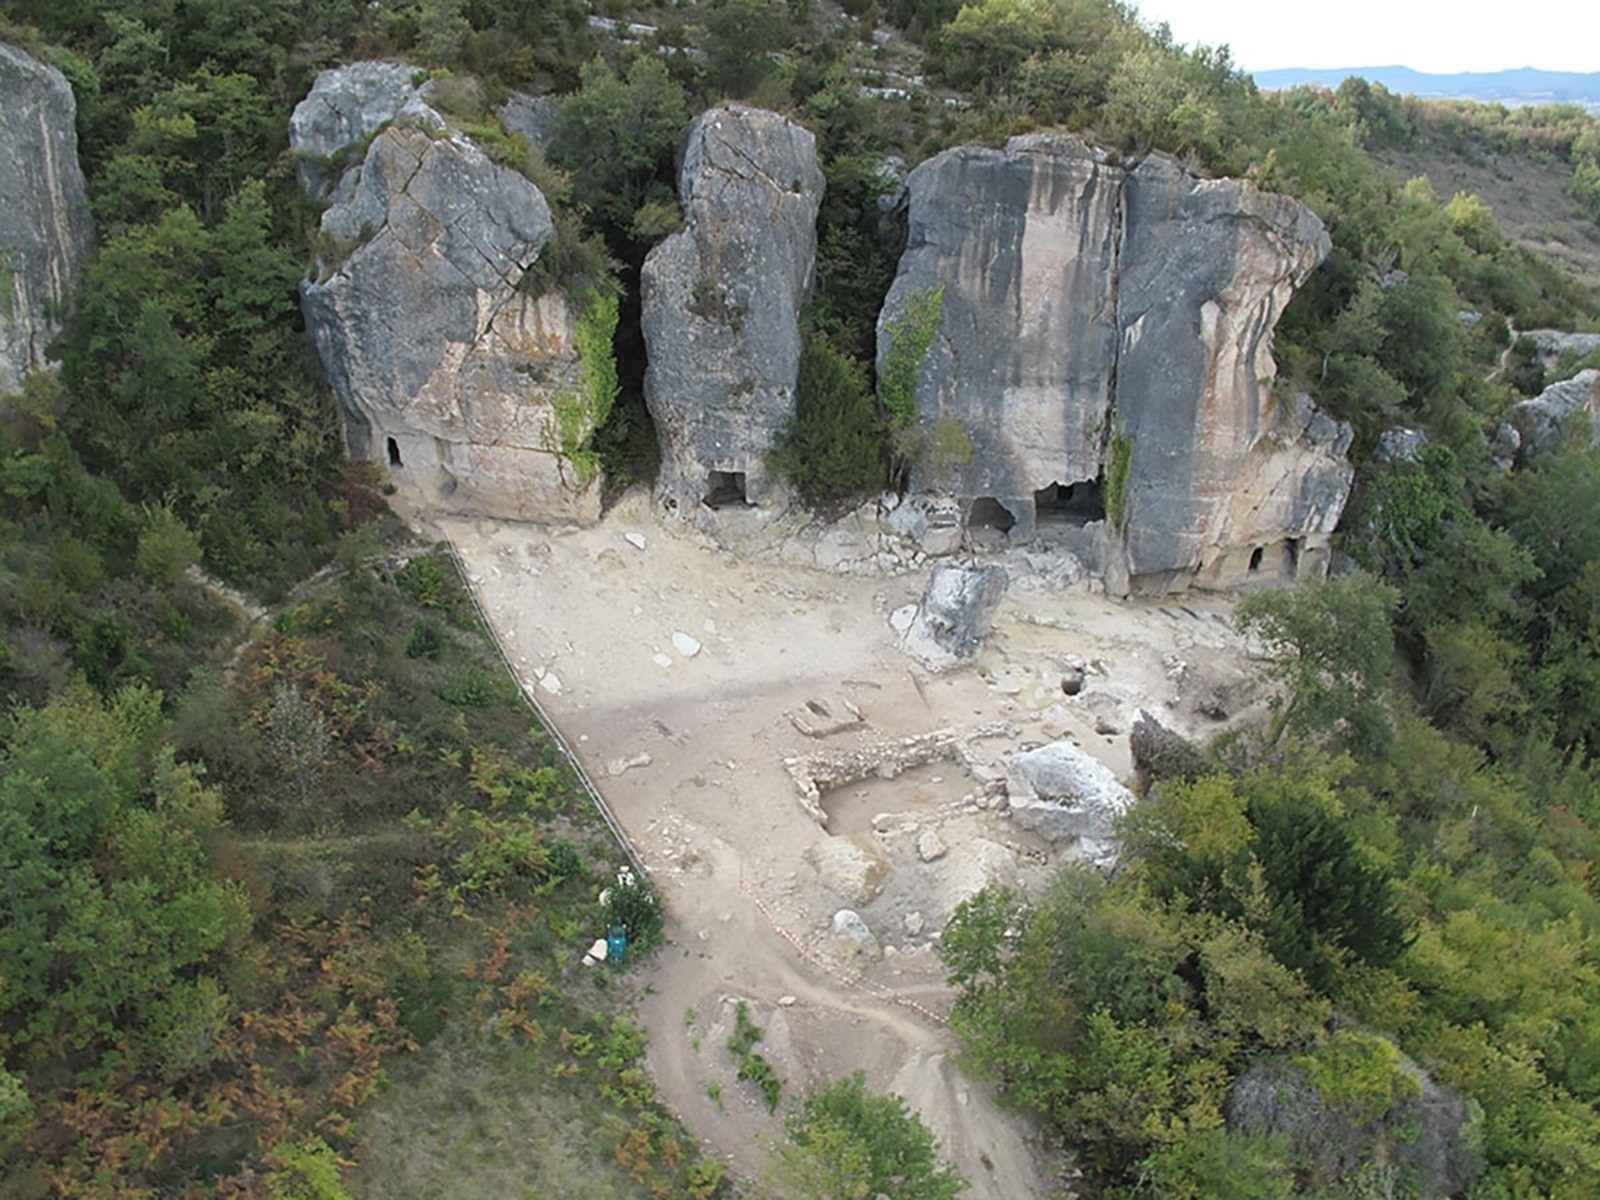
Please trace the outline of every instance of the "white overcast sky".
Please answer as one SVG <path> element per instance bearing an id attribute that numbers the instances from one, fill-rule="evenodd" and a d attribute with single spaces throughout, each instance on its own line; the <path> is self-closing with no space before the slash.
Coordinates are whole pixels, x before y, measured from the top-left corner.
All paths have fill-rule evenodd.
<path id="1" fill-rule="evenodd" d="M 1168 22 L 1178 42 L 1231 46 L 1235 65 L 1253 71 L 1291 67 L 1348 67 L 1403 65 L 1427 72 L 1490 71 L 1530 66 L 1548 70 L 1600 72 L 1600 0 L 1454 0 L 1211 0 L 1133 0 L 1141 15 L 1150 23 Z"/>

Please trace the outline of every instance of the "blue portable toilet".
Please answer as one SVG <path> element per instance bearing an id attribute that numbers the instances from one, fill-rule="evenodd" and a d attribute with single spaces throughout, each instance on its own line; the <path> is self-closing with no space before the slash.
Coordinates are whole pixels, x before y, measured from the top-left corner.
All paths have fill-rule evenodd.
<path id="1" fill-rule="evenodd" d="M 607 962 L 613 966 L 621 965 L 625 959 L 627 950 L 627 940 L 625 928 L 620 925 L 615 925 L 610 928 L 606 941 L 607 945 Z"/>

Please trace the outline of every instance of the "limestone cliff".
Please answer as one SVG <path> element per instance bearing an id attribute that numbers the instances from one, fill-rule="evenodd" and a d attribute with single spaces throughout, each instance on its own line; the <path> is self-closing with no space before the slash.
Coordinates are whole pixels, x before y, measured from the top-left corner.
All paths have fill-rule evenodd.
<path id="1" fill-rule="evenodd" d="M 1331 533 L 1343 503 L 1302 512 L 1283 507 L 1279 529 L 1230 530 L 1247 460 L 1265 450 L 1273 416 L 1271 338 L 1276 323 L 1294 290 L 1331 248 L 1321 223 L 1303 204 L 1236 180 L 1198 180 L 1164 157 L 1150 156 L 1130 172 L 1124 191 L 1124 229 L 1118 276 L 1119 359 L 1111 422 L 1125 434 L 1131 451 L 1124 503 L 1126 568 L 1133 579 L 1205 571 L 1217 582 L 1228 582 L 1219 560 L 1241 551 L 1247 555 L 1243 573 L 1262 567 L 1259 537 L 1290 538 Z"/>
<path id="2" fill-rule="evenodd" d="M 967 498 L 991 497 L 1017 519 L 1019 539 L 1033 533 L 1035 492 L 1052 484 L 1095 479 L 1103 456 L 1106 411 L 1116 366 L 1115 303 L 1121 168 L 1076 137 L 1027 136 L 1013 139 L 1004 150 L 961 146 L 926 161 L 909 174 L 908 242 L 885 306 L 880 338 L 882 349 L 907 329 L 911 309 L 942 293 L 942 321 L 923 363 L 916 401 L 923 419 L 954 418 L 973 441 L 971 457 L 921 463 L 915 484 Z"/>
<path id="3" fill-rule="evenodd" d="M 1327 542 L 1349 488 L 1348 433 L 1298 400 L 1280 412 L 1270 391 L 1272 330 L 1292 292 L 1328 251 L 1327 234 L 1305 206 L 1238 181 L 1197 179 L 1158 154 L 1126 167 L 1075 137 L 1014 137 L 1003 150 L 961 147 L 933 157 L 910 173 L 908 245 L 879 322 L 880 382 L 896 339 L 917 336 L 916 305 L 938 304 L 914 388 L 917 418 L 924 429 L 955 422 L 972 451 L 922 459 L 913 487 L 957 496 L 971 534 L 987 528 L 1014 543 L 1049 531 L 1092 559 L 1119 585 L 1158 590 L 1194 582 L 1222 586 L 1262 569 L 1268 550 L 1290 575 Z"/>
<path id="4" fill-rule="evenodd" d="M 0 394 L 17 391 L 28 372 L 46 366 L 45 350 L 75 303 L 77 286 L 93 240 L 93 226 L 77 155 L 75 100 L 69 84 L 59 72 L 17 49 L 0 43 Z"/>
<path id="5" fill-rule="evenodd" d="M 554 232 L 549 208 L 538 188 L 518 173 L 495 163 L 437 114 L 410 85 L 411 70 L 392 64 L 358 64 L 325 74 L 293 118 L 292 143 L 308 164 L 324 164 L 340 153 L 339 138 L 371 139 L 360 161 L 332 186 L 332 201 L 321 222 L 329 259 L 320 278 L 302 285 L 306 323 L 342 412 L 350 455 L 388 464 L 391 481 L 423 508 L 525 519 L 586 521 L 598 518 L 598 483 L 566 456 L 591 430 L 577 345 L 574 305 L 559 288 L 532 295 L 523 286 L 525 276 Z M 307 186 L 322 187 L 313 171 Z"/>
<path id="6" fill-rule="evenodd" d="M 642 326 L 648 357 L 644 392 L 660 438 L 661 462 L 658 496 L 662 509 L 683 519 L 709 522 L 771 511 L 780 494 L 765 468 L 765 457 L 792 412 L 800 352 L 799 314 L 811 286 L 816 244 L 815 223 L 824 185 L 811 132 L 776 114 L 738 104 L 722 104 L 700 114 L 687 131 L 677 175 L 686 226 L 650 252 L 642 272 Z"/>

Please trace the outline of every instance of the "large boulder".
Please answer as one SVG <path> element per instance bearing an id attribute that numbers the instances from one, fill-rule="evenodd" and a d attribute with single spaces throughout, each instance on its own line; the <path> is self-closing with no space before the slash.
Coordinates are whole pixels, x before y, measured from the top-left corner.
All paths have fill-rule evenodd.
<path id="1" fill-rule="evenodd" d="M 973 567 L 945 566 L 934 569 L 914 619 L 903 637 L 905 650 L 931 669 L 943 670 L 971 661 L 983 646 L 1009 581 L 1006 571 L 996 564 Z"/>
<path id="2" fill-rule="evenodd" d="M 1519 402 L 1510 410 L 1509 421 L 1520 437 L 1516 460 L 1521 464 L 1559 448 L 1563 434 L 1576 414 L 1582 411 L 1586 418 L 1586 432 L 1592 435 L 1600 424 L 1600 369 L 1588 368 L 1569 380 L 1550 385 L 1536 398 Z"/>
<path id="3" fill-rule="evenodd" d="M 93 242 L 93 225 L 78 159 L 73 92 L 60 72 L 13 47 L 0 43 L 0 394 L 18 391 L 26 374 L 46 366 L 46 347 L 62 329 L 64 318 L 73 308 L 82 271 Z"/>
<path id="4" fill-rule="evenodd" d="M 1235 180 L 1201 180 L 1159 154 L 1128 168 L 1074 136 L 1032 135 L 1010 139 L 1004 150 L 960 147 L 931 158 L 909 175 L 909 241 L 878 325 L 879 385 L 896 386 L 895 359 L 917 354 L 913 402 L 928 447 L 913 475 L 916 488 L 956 497 L 971 532 L 1019 543 L 1049 526 L 1076 547 L 1088 531 L 1117 590 L 1165 590 L 1190 584 L 1229 586 L 1260 570 L 1270 548 L 1277 574 L 1325 569 L 1325 549 L 1350 487 L 1349 428 L 1320 415 L 1303 396 L 1280 404 L 1272 395 L 1271 333 L 1290 296 L 1331 247 L 1321 223 L 1303 204 Z"/>
<path id="5" fill-rule="evenodd" d="M 342 413 L 350 457 L 387 463 L 393 483 L 410 502 L 428 511 L 585 522 L 599 517 L 599 481 L 567 454 L 591 432 L 594 418 L 579 352 L 577 305 L 559 288 L 531 291 L 524 279 L 555 231 L 549 207 L 536 185 L 515 171 L 497 164 L 415 94 L 396 85 L 384 94 L 401 105 L 373 135 L 378 83 L 399 84 L 396 64 L 356 64 L 386 69 L 374 74 L 347 67 L 324 76 L 297 114 L 291 133 L 316 130 L 319 138 L 295 149 L 318 151 L 314 161 L 327 162 L 335 128 L 370 143 L 335 186 L 321 225 L 325 246 L 322 273 L 301 287 L 306 324 Z M 341 106 L 330 76 L 360 83 L 348 105 Z"/>
<path id="6" fill-rule="evenodd" d="M 801 342 L 798 316 L 811 287 L 816 246 L 815 223 L 824 185 L 812 133 L 775 113 L 729 102 L 706 110 L 688 128 L 679 166 L 677 183 L 686 226 L 650 252 L 642 272 L 642 327 L 648 358 L 644 393 L 657 429 L 662 454 L 657 496 L 664 513 L 724 530 L 743 516 L 769 515 L 780 506 L 782 491 L 766 472 L 766 456 L 793 413 Z"/>
<path id="7" fill-rule="evenodd" d="M 1009 811 L 1013 822 L 1052 841 L 1078 840 L 1091 843 L 1091 857 L 1100 857 L 1116 839 L 1116 822 L 1136 800 L 1108 768 L 1070 742 L 1063 739 L 1017 755 L 1010 762 L 1008 776 Z"/>
<path id="8" fill-rule="evenodd" d="M 1305 1068 L 1305 1062 L 1281 1055 L 1258 1063 L 1235 1080 L 1227 1104 L 1228 1127 L 1247 1136 L 1281 1136 L 1314 1178 L 1325 1184 L 1354 1178 L 1375 1160 L 1393 1164 L 1406 1194 L 1428 1200 L 1465 1195 L 1482 1170 L 1481 1113 L 1475 1105 L 1438 1083 L 1379 1035 L 1340 1033 L 1348 1044 L 1380 1047 L 1389 1059 L 1388 1094 L 1356 1098 L 1321 1091 Z M 1360 1079 L 1370 1087 L 1376 1073 L 1368 1069 Z"/>
<path id="9" fill-rule="evenodd" d="M 1522 331 L 1518 338 L 1527 338 L 1533 342 L 1539 362 L 1546 371 L 1554 370 L 1563 356 L 1569 354 L 1580 359 L 1600 351 L 1600 333 L 1582 333 L 1545 329 Z"/>
<path id="10" fill-rule="evenodd" d="M 803 857 L 816 871 L 823 886 L 847 903 L 862 906 L 871 902 L 881 891 L 891 871 L 891 864 L 876 851 L 850 838 L 828 837 L 806 849 Z"/>

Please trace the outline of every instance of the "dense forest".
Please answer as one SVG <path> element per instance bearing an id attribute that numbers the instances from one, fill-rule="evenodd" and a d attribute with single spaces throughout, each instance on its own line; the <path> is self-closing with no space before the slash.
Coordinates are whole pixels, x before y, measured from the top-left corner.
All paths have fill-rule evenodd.
<path id="1" fill-rule="evenodd" d="M 642 400 L 637 277 L 645 252 L 678 224 L 672 151 L 693 112 L 731 96 L 790 113 L 817 133 L 827 184 L 795 420 L 778 459 L 810 501 L 827 509 L 890 483 L 905 452 L 873 378 L 874 324 L 900 249 L 876 201 L 893 186 L 881 164 L 1042 127 L 1080 130 L 1131 156 L 1156 150 L 1302 198 L 1328 225 L 1334 249 L 1281 321 L 1280 387 L 1302 389 L 1356 429 L 1357 488 L 1339 537 L 1348 573 L 1242 603 L 1239 618 L 1276 650 L 1281 699 L 1271 726 L 1155 763 L 1113 878 L 1068 875 L 1042 899 L 988 892 L 969 904 L 946 937 L 960 1032 L 1007 1092 L 1058 1130 L 1095 1196 L 1591 1197 L 1600 1163 L 1600 459 L 1585 428 L 1515 472 L 1494 466 L 1488 441 L 1507 407 L 1547 382 L 1523 330 L 1600 328 L 1600 304 L 1584 283 L 1508 238 L 1483 200 L 1389 177 L 1373 155 L 1418 144 L 1561 164 L 1576 220 L 1600 221 L 1600 123 L 1578 109 L 1422 104 L 1362 83 L 1265 95 L 1218 48 L 1184 47 L 1111 0 L 710 0 L 657 7 L 618 1 L 5 0 L 0 38 L 52 62 L 73 85 L 98 245 L 59 364 L 0 405 L 0 1197 L 338 1197 L 386 1190 L 362 1156 L 364 1111 L 436 1105 L 413 1061 L 448 1056 L 500 1089 L 531 1075 L 550 1081 L 546 1112 L 593 1137 L 593 1168 L 623 1197 L 739 1194 L 655 1104 L 611 976 L 572 972 L 557 955 L 593 923 L 594 895 L 625 860 L 499 663 L 450 559 L 413 544 L 385 508 L 381 474 L 342 458 L 336 417 L 300 324 L 296 288 L 319 254 L 316 208 L 302 196 L 287 150 L 287 116 L 321 69 L 357 58 L 401 57 L 453 86 L 454 117 L 538 182 L 558 213 L 551 277 L 617 295 L 620 399 L 593 443 L 613 490 L 651 478 L 654 436 Z M 797 1196 L 949 1196 L 960 1186 L 903 1109 L 847 1080 L 794 1108 L 775 1189 Z M 513 89 L 564 96 L 550 145 L 530 147 L 497 128 L 494 105 Z M 1442 1087 L 1459 1100 L 1471 1138 L 1459 1161 L 1430 1160 L 1421 1100 Z M 1287 1132 L 1241 1104 L 1239 1082 L 1265 1075 L 1322 1133 Z M 645 950 L 659 929 L 658 902 L 645 884 L 611 893 Z M 1427 436 L 1414 458 L 1378 455 L 1379 434 L 1401 424 Z M 419 1194 L 487 1168 L 443 1154 Z M 535 1175 L 527 1194 L 563 1195 L 562 1178 Z"/>

